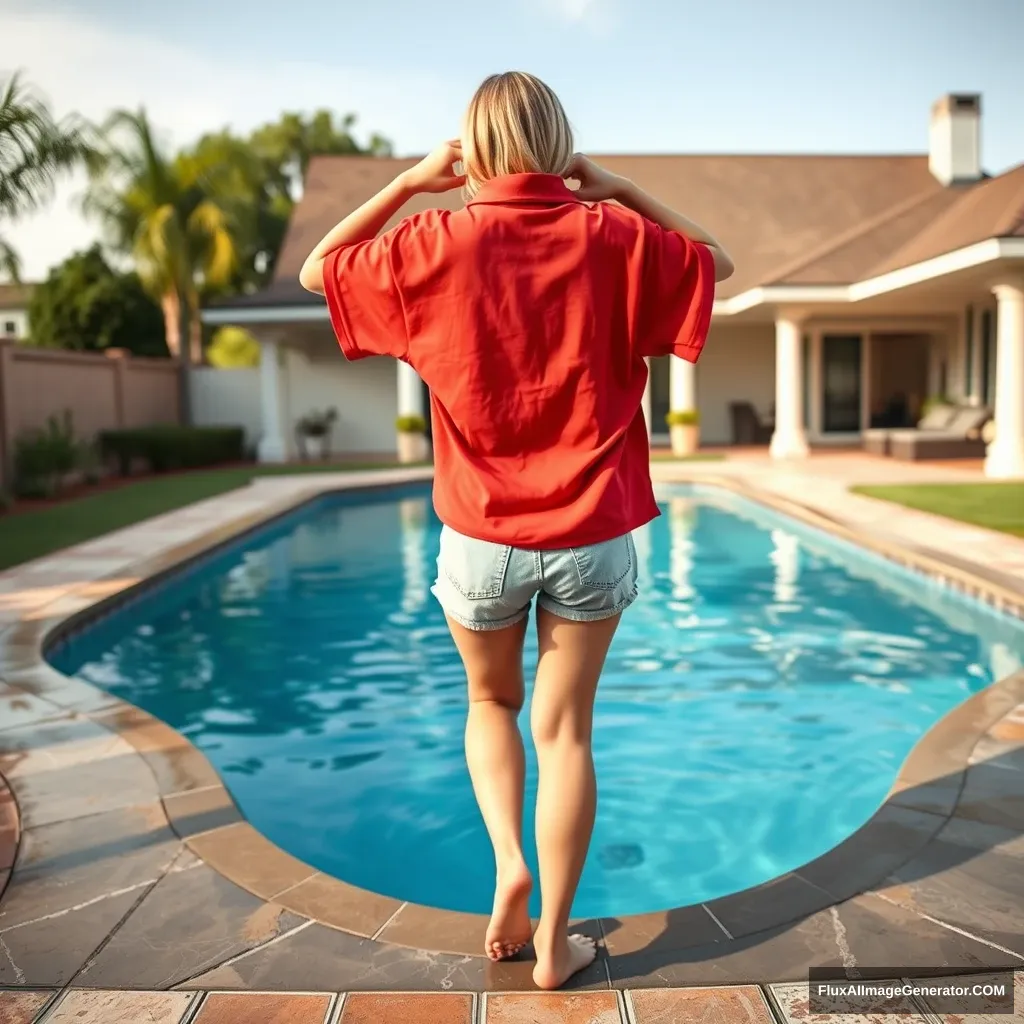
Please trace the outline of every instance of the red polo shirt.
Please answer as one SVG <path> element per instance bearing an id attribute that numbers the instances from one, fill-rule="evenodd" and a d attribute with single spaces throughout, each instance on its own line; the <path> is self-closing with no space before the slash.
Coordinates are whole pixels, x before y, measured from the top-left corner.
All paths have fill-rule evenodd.
<path id="1" fill-rule="evenodd" d="M 581 203 L 557 175 L 517 174 L 488 181 L 463 210 L 418 212 L 376 239 L 339 248 L 324 261 L 324 286 L 333 327 L 347 359 L 386 354 L 410 363 L 430 388 L 435 468 L 434 505 L 440 520 L 466 536 L 528 548 L 561 548 L 605 541 L 639 527 L 659 515 L 649 474 L 649 445 L 642 404 L 648 373 L 645 357 L 673 354 L 695 363 L 707 337 L 714 294 L 713 258 L 709 250 L 614 203 Z"/>

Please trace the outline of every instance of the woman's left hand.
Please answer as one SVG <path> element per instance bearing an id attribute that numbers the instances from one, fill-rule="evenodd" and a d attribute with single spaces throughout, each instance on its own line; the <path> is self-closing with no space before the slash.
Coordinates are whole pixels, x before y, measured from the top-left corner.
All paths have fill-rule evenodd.
<path id="1" fill-rule="evenodd" d="M 436 148 L 418 163 L 400 175 L 402 181 L 412 192 L 442 193 L 462 186 L 466 179 L 464 174 L 456 173 L 454 165 L 462 159 L 461 141 L 456 139 L 444 143 Z"/>

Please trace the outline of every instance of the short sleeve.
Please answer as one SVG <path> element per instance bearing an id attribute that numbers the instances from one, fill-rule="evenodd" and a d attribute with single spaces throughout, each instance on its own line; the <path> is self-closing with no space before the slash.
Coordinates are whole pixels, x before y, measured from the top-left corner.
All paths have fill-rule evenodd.
<path id="1" fill-rule="evenodd" d="M 704 346 L 710 326 L 715 287 L 714 258 L 708 246 L 692 241 L 679 232 L 664 229 L 652 221 L 642 218 L 644 232 L 638 318 L 634 335 L 638 351 L 644 356 L 676 355 L 690 362 L 696 362 Z"/>
<path id="2" fill-rule="evenodd" d="M 403 221 L 389 231 L 371 240 L 342 247 L 327 255 L 323 267 L 324 292 L 333 328 L 346 359 L 353 360 L 375 355 L 390 355 L 404 360 L 408 351 L 408 332 L 400 283 L 408 225 Z"/>

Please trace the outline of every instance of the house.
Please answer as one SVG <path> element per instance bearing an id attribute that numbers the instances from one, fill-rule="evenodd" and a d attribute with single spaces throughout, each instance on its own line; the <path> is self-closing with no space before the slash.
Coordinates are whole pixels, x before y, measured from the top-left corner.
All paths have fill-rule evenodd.
<path id="1" fill-rule="evenodd" d="M 0 284 L 0 338 L 20 340 L 27 338 L 29 329 L 28 308 L 31 295 L 31 285 L 23 284 Z"/>
<path id="2" fill-rule="evenodd" d="M 696 367 L 674 357 L 652 361 L 647 408 L 653 438 L 659 441 L 668 410 L 699 408 L 704 443 L 734 442 L 739 411 L 767 423 L 774 457 L 802 458 L 810 447 L 855 441 L 871 424 L 913 422 L 928 397 L 946 396 L 995 409 L 996 428 L 985 466 L 993 477 L 1024 476 L 1024 164 L 993 178 L 981 169 L 979 95 L 942 96 L 932 107 L 927 152 L 916 155 L 597 155 L 595 159 L 708 227 L 734 256 L 737 273 L 718 288 L 709 343 Z M 394 417 L 424 412 L 425 390 L 410 367 L 379 359 L 347 365 L 337 352 L 324 302 L 302 290 L 295 279 L 305 256 L 328 228 L 415 160 L 334 156 L 313 159 L 270 286 L 265 291 L 204 312 L 207 323 L 241 323 L 261 338 L 262 459 L 283 460 L 295 450 L 290 425 L 308 406 L 338 406 L 342 445 L 362 452 L 394 450 Z M 403 213 L 435 205 L 459 207 L 459 193 L 417 197 Z"/>

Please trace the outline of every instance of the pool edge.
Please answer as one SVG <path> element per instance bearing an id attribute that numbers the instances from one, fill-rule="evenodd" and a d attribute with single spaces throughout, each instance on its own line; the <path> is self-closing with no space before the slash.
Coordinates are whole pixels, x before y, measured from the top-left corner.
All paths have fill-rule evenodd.
<path id="1" fill-rule="evenodd" d="M 309 481 L 284 497 L 269 498 L 258 511 L 236 516 L 183 542 L 133 561 L 128 572 L 95 576 L 40 607 L 30 609 L 0 633 L 0 675 L 8 685 L 49 701 L 62 714 L 86 717 L 128 742 L 155 778 L 167 823 L 198 858 L 230 881 L 258 897 L 306 918 L 369 940 L 440 953 L 480 956 L 487 918 L 405 903 L 358 888 L 320 873 L 278 848 L 246 821 L 213 766 L 187 738 L 161 720 L 82 681 L 62 676 L 44 658 L 60 639 L 156 581 L 331 492 L 387 488 L 430 478 L 427 472 L 388 472 L 345 481 Z M 729 941 L 787 924 L 871 890 L 924 848 L 955 813 L 970 755 L 985 732 L 1024 699 L 1024 671 L 985 687 L 941 718 L 912 749 L 882 807 L 871 820 L 817 860 L 754 887 L 709 902 L 659 912 L 592 922 L 610 953 L 634 952 L 642 936 L 680 949 L 710 941 Z M 721 487 L 932 576 L 964 584 L 970 594 L 1024 617 L 1024 600 L 990 581 L 937 561 L 934 553 L 922 554 L 858 532 L 807 507 L 728 478 L 702 474 L 677 481 Z M 847 862 L 871 847 L 871 868 L 850 887 Z"/>

